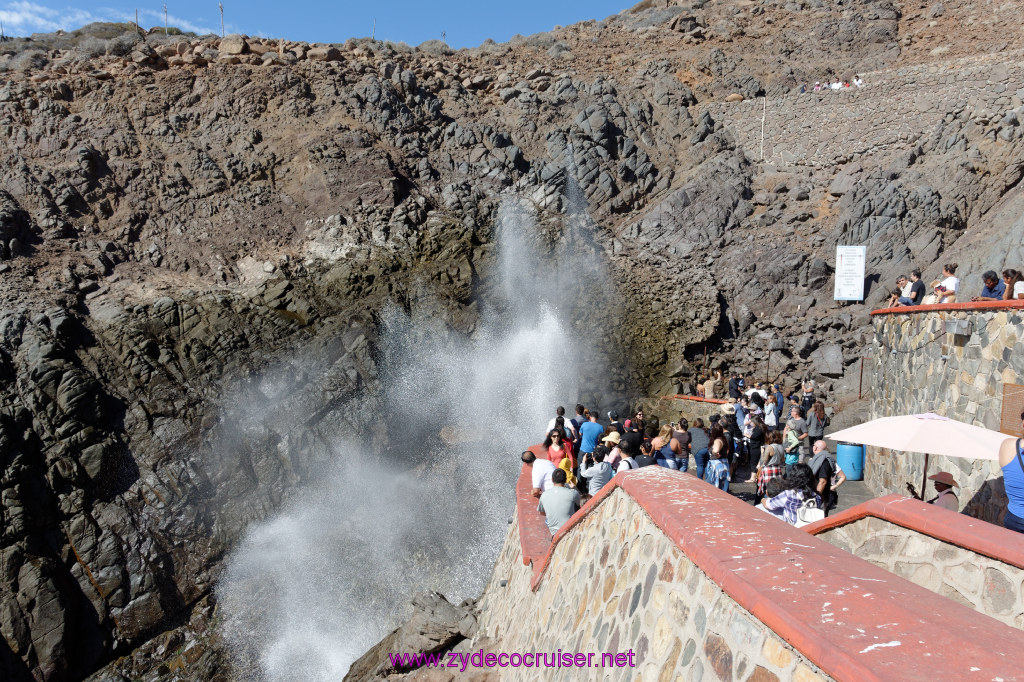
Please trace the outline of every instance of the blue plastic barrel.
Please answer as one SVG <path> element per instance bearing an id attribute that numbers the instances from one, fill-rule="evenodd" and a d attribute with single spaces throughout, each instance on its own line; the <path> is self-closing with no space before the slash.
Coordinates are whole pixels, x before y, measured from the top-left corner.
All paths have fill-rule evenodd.
<path id="1" fill-rule="evenodd" d="M 848 480 L 859 481 L 863 480 L 865 459 L 865 446 L 844 443 L 840 443 L 837 448 L 837 462 L 839 466 L 845 474 Z"/>

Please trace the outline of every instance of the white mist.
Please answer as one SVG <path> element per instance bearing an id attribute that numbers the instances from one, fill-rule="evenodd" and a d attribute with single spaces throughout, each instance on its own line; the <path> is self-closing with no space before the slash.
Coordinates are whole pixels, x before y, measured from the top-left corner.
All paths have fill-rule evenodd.
<path id="1" fill-rule="evenodd" d="M 471 341 L 442 330 L 435 319 L 418 319 L 393 309 L 385 314 L 382 364 L 388 413 L 386 453 L 372 452 L 367 446 L 371 435 L 355 433 L 332 445 L 336 455 L 317 484 L 300 491 L 276 516 L 251 527 L 233 553 L 217 591 L 224 620 L 222 630 L 243 676 L 268 682 L 341 680 L 351 663 L 398 624 L 406 614 L 411 596 L 428 589 L 443 592 L 453 603 L 478 595 L 484 587 L 514 508 L 514 481 L 520 467 L 519 452 L 539 440 L 556 404 L 571 410 L 579 394 L 580 363 L 588 361 L 588 346 L 572 336 L 574 303 L 581 295 L 575 285 L 604 279 L 594 251 L 561 247 L 557 261 L 545 260 L 532 213 L 519 202 L 509 201 L 500 210 L 498 230 L 498 285 L 481 305 L 481 321 Z M 453 427 L 461 444 L 445 445 L 436 435 L 444 427 Z"/>

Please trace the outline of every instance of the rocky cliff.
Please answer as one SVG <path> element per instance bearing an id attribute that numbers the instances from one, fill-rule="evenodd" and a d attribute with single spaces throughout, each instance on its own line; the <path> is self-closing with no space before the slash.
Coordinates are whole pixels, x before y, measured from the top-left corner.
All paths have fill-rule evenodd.
<path id="1" fill-rule="evenodd" d="M 595 309 L 586 330 L 616 369 L 609 376 L 586 376 L 588 402 L 610 408 L 640 396 L 677 390 L 707 364 L 789 377 L 814 376 L 838 402 L 855 392 L 854 366 L 868 337 L 867 309 L 881 301 L 896 274 L 918 265 L 930 280 L 939 261 L 959 260 L 969 289 L 978 286 L 980 270 L 1024 265 L 1022 115 L 1020 2 L 982 9 L 972 4 L 698 1 L 646 2 L 618 15 L 460 52 L 434 41 L 415 48 L 364 39 L 330 46 L 257 39 L 122 34 L 125 27 L 103 26 L 0 43 L 0 501 L 0 668 L 8 679 L 79 680 L 111 662 L 99 678 L 175 675 L 198 679 L 227 674 L 214 648 L 195 645 L 212 633 L 210 593 L 225 554 L 247 524 L 278 508 L 295 488 L 316 477 L 334 435 L 379 420 L 379 314 L 388 302 L 432 316 L 457 335 L 474 334 L 479 294 L 494 286 L 494 223 L 501 198 L 513 195 L 532 201 L 554 257 L 565 247 L 566 217 L 587 211 L 618 299 Z M 868 245 L 867 304 L 838 307 L 831 298 L 834 246 L 842 242 Z M 851 77 L 856 72 L 867 81 L 864 90 L 799 94 L 800 84 Z M 276 417 L 241 431 L 246 403 L 272 404 Z"/>

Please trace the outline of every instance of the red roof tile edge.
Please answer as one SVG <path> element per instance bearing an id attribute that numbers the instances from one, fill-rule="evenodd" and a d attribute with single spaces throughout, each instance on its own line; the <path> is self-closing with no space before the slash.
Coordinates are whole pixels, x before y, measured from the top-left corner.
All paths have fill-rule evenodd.
<path id="1" fill-rule="evenodd" d="M 967 302 L 895 307 L 875 310 L 869 314 L 873 315 L 904 314 L 947 311 L 973 311 L 984 312 L 1003 309 L 1010 310 L 1024 310 L 1024 300 L 1011 301 Z"/>
<path id="2" fill-rule="evenodd" d="M 879 498 L 874 498 L 835 515 L 806 526 L 801 530 L 816 535 L 858 521 L 866 517 L 875 517 L 1024 570 L 1024 542 L 1020 542 L 1020 534 L 1005 528 L 911 498 L 895 494 Z"/>
<path id="3" fill-rule="evenodd" d="M 677 395 L 662 396 L 662 400 L 671 400 L 675 399 L 686 400 L 716 404 L 725 404 L 730 401 L 719 399 L 705 398 L 697 396 L 683 395 L 675 394 Z"/>
<path id="4" fill-rule="evenodd" d="M 622 488 L 693 563 L 740 605 L 833 678 L 840 680 L 920 680 L 926 682 L 962 672 L 965 678 L 975 671 L 991 680 L 995 664 L 1001 676 L 1018 669 L 1013 661 L 1024 660 L 1024 637 L 1015 629 L 941 596 L 943 618 L 939 619 L 935 593 L 906 580 L 766 515 L 758 516 L 749 505 L 688 475 L 654 466 L 618 475 L 564 525 L 549 543 L 522 537 L 523 526 L 543 518 L 536 510 L 535 502 L 525 506 L 521 495 L 518 510 L 524 561 L 533 565 L 532 589 L 537 590 L 551 561 L 555 546 L 618 488 Z M 878 639 L 872 644 L 867 633 L 881 622 L 891 627 L 884 637 L 903 637 L 913 648 L 904 650 Z M 779 589 L 777 575 L 795 570 L 807 580 L 806 590 Z M 807 604 L 843 613 L 844 622 L 826 621 Z M 871 581 L 857 590 L 848 589 L 854 581 Z M 915 667 L 908 671 L 907 656 L 913 651 Z M 993 656 L 992 642 L 1000 642 L 999 655 Z M 716 536 L 711 526 L 731 530 Z M 756 547 L 750 547 L 750 536 L 758 538 Z M 926 658 L 919 657 L 924 650 L 931 649 Z"/>

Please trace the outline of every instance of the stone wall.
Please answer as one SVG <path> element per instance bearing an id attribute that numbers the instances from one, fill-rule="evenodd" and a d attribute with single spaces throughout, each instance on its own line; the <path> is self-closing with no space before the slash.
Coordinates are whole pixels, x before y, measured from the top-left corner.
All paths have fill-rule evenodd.
<path id="1" fill-rule="evenodd" d="M 517 511 L 488 585 L 480 601 L 479 629 L 470 649 L 507 654 L 529 652 L 594 654 L 593 667 L 560 669 L 557 679 L 651 680 L 655 679 L 780 680 L 861 679 L 966 679 L 982 668 L 987 676 L 1015 677 L 1024 654 L 1024 641 L 1017 630 L 915 584 L 776 519 L 684 473 L 650 467 L 618 475 L 552 538 L 537 533 L 536 501 L 528 495 L 530 467 L 524 466 L 517 489 Z M 500 670 L 501 679 L 534 679 L 550 677 L 532 668 L 506 666 Z M 631 655 L 636 667 L 600 668 L 602 653 Z M 965 517 L 956 517 L 999 533 L 1011 532 Z M 1001 642 L 1001 656 L 993 660 L 990 642 Z"/>
<path id="2" fill-rule="evenodd" d="M 999 430 L 1003 383 L 1024 383 L 1024 306 L 1016 304 L 952 304 L 940 306 L 924 306 L 909 314 L 878 311 L 873 318 L 878 359 L 872 379 L 871 418 L 931 412 L 995 430 Z M 958 492 L 963 513 L 998 524 L 1006 512 L 1007 499 L 998 462 L 933 456 L 929 459 L 928 472 L 949 471 L 960 486 Z M 865 479 L 875 493 L 905 493 L 905 482 L 921 486 L 924 455 L 868 448 Z M 970 336 L 956 336 L 944 333 L 947 320 L 965 320 L 972 326 Z"/>
<path id="3" fill-rule="evenodd" d="M 983 556 L 971 550 L 887 521 L 870 516 L 816 535 L 840 548 L 941 595 L 965 605 L 1014 627 L 1024 629 L 1024 570 L 1000 560 Z"/>
<path id="4" fill-rule="evenodd" d="M 832 679 L 732 599 L 677 548 L 625 492 L 617 490 L 577 528 L 571 539 L 556 546 L 549 570 L 535 592 L 531 590 L 532 567 L 523 565 L 517 521 L 512 524 L 481 604 L 481 632 L 499 644 L 494 651 L 513 652 L 595 652 L 595 665 L 603 652 L 617 653 L 634 652 L 635 668 L 587 669 L 558 670 L 559 679 L 609 679 L 613 681 L 671 679 L 757 680 L 762 681 Z M 522 667 L 503 669 L 502 680 L 544 680 L 552 672 Z"/>
<path id="5" fill-rule="evenodd" d="M 859 89 L 792 94 L 766 101 L 760 98 L 737 103 L 714 102 L 703 107 L 714 120 L 723 122 L 753 161 L 760 158 L 762 118 L 764 112 L 764 161 L 772 165 L 830 166 L 866 155 L 906 149 L 943 119 L 949 111 L 968 108 L 981 118 L 999 117 L 1006 111 L 1020 106 L 1024 95 L 1024 62 L 1009 62 L 1005 55 L 902 68 L 886 72 L 862 74 L 867 84 Z"/>

